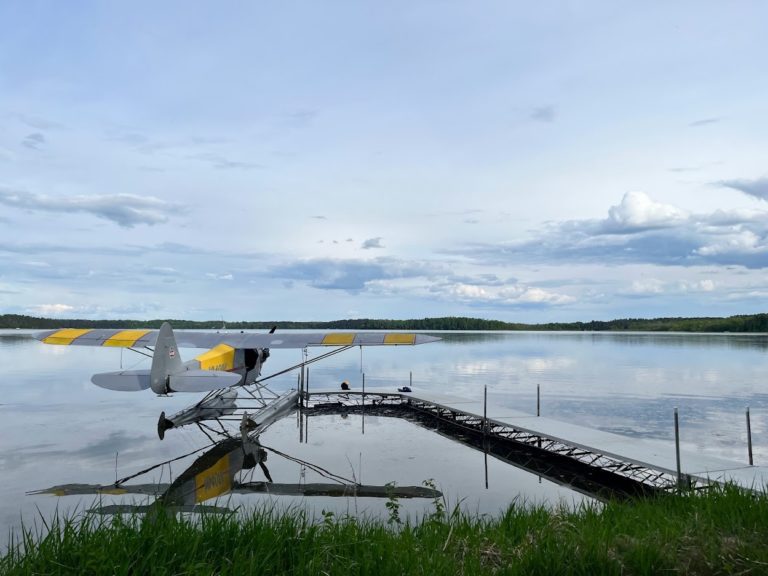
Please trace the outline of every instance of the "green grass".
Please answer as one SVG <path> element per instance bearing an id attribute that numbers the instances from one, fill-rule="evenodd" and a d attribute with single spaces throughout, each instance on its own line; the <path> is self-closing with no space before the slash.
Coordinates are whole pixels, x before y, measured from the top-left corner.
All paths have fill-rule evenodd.
<path id="1" fill-rule="evenodd" d="M 314 518 L 299 509 L 282 514 L 264 508 L 246 517 L 212 515 L 180 520 L 163 514 L 152 519 L 135 517 L 54 519 L 44 532 L 27 530 L 20 541 L 12 542 L 8 553 L 0 561 L 0 574 L 297 574 L 316 575 L 425 574 L 565 574 L 582 575 L 605 574 L 768 574 L 768 496 L 728 487 L 697 495 L 666 496 L 658 499 L 584 506 L 574 510 L 513 506 L 497 519 L 474 517 L 455 511 L 448 515 L 438 504 L 433 515 L 418 522 L 326 517 Z"/>

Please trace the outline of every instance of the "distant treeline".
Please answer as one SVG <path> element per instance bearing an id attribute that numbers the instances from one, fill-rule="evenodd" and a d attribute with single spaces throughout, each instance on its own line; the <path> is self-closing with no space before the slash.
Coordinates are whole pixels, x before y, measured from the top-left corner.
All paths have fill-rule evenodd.
<path id="1" fill-rule="evenodd" d="M 733 316 L 726 318 L 684 318 L 620 319 L 607 321 L 531 324 L 515 323 L 464 317 L 446 317 L 400 320 L 378 319 L 352 319 L 318 322 L 269 321 L 257 322 L 226 322 L 226 329 L 258 329 L 267 330 L 274 326 L 282 329 L 421 330 L 428 331 L 457 330 L 505 330 L 510 331 L 531 330 L 554 331 L 670 331 L 693 332 L 768 332 L 768 313 Z M 0 328 L 44 329 L 65 327 L 72 328 L 158 328 L 166 320 L 158 319 L 145 321 L 130 320 L 51 319 L 9 314 L 0 316 Z M 172 326 L 179 329 L 222 329 L 222 321 L 195 321 L 168 319 Z"/>

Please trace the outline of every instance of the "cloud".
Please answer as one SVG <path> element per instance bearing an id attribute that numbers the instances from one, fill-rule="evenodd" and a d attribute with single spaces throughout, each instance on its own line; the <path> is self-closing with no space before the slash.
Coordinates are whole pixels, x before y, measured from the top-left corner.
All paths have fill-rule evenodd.
<path id="1" fill-rule="evenodd" d="M 40 117 L 32 116 L 19 113 L 12 115 L 28 127 L 38 130 L 59 130 L 64 128 L 64 126 L 57 122 Z"/>
<path id="2" fill-rule="evenodd" d="M 608 218 L 604 223 L 604 230 L 611 233 L 620 233 L 670 227 L 680 223 L 688 217 L 687 213 L 673 206 L 654 202 L 645 194 L 641 192 L 629 192 L 624 195 L 620 204 L 610 208 Z"/>
<path id="3" fill-rule="evenodd" d="M 574 301 L 572 297 L 519 283 L 492 287 L 487 285 L 483 286 L 472 284 L 459 283 L 450 286 L 447 291 L 454 298 L 470 303 L 478 303 L 498 305 L 531 307 L 536 306 L 547 306 L 568 304 Z"/>
<path id="4" fill-rule="evenodd" d="M 325 216 L 321 215 L 316 215 L 311 217 L 313 219 L 319 220 L 323 220 L 324 221 L 329 219 Z"/>
<path id="5" fill-rule="evenodd" d="M 548 224 L 529 241 L 495 244 L 477 244 L 447 252 L 465 256 L 485 264 L 506 265 L 521 262 L 550 263 L 554 262 L 612 264 L 643 263 L 686 266 L 709 265 L 737 265 L 755 269 L 768 267 L 768 212 L 756 210 L 720 210 L 707 214 L 690 213 L 674 206 L 653 201 L 643 192 L 631 192 L 624 195 L 621 202 L 608 210 L 608 217 L 601 220 L 576 220 Z"/>
<path id="6" fill-rule="evenodd" d="M 554 106 L 548 105 L 546 106 L 538 107 L 533 110 L 529 116 L 529 118 L 535 121 L 541 122 L 550 123 L 554 121 L 556 115 L 556 111 Z"/>
<path id="7" fill-rule="evenodd" d="M 688 126 L 693 127 L 698 127 L 712 124 L 717 123 L 721 120 L 719 117 L 712 117 L 708 118 L 702 119 L 689 123 Z"/>
<path id="8" fill-rule="evenodd" d="M 298 127 L 305 127 L 312 123 L 319 115 L 319 110 L 313 109 L 301 109 L 285 115 L 285 117 L 293 124 Z"/>
<path id="9" fill-rule="evenodd" d="M 36 314 L 46 317 L 51 316 L 59 316 L 71 313 L 77 309 L 73 306 L 59 303 L 60 304 L 42 304 L 31 307 Z"/>
<path id="10" fill-rule="evenodd" d="M 688 166 L 672 167 L 667 170 L 674 173 L 682 173 L 702 171 L 703 170 L 715 166 L 722 165 L 724 162 L 717 160 L 719 161 L 711 161 L 698 164 L 698 165 Z"/>
<path id="11" fill-rule="evenodd" d="M 411 262 L 389 258 L 379 258 L 372 260 L 313 259 L 272 267 L 267 273 L 271 277 L 281 279 L 286 286 L 294 286 L 295 282 L 303 282 L 312 287 L 324 290 L 342 290 L 352 293 L 365 292 L 388 296 L 400 295 L 415 298 L 427 298 L 432 301 L 458 302 L 471 306 L 496 306 L 522 308 L 558 306 L 574 302 L 573 298 L 567 295 L 521 283 L 514 279 L 503 280 L 493 274 L 466 275 L 456 276 L 449 267 L 432 263 Z"/>
<path id="12" fill-rule="evenodd" d="M 206 273 L 205 276 L 207 278 L 217 280 L 232 281 L 234 278 L 233 274 L 229 273 L 224 274 L 212 273 Z"/>
<path id="13" fill-rule="evenodd" d="M 161 276 L 166 277 L 179 275 L 179 271 L 174 268 L 170 267 L 154 266 L 156 267 L 150 267 L 145 269 L 144 272 L 149 275 L 154 276 Z"/>
<path id="14" fill-rule="evenodd" d="M 144 134 L 133 132 L 126 132 L 112 135 L 107 138 L 110 141 L 125 144 L 132 146 L 137 147 L 149 144 L 149 137 Z"/>
<path id="15" fill-rule="evenodd" d="M 362 244 L 362 249 L 379 249 L 385 247 L 381 243 L 383 237 L 376 237 L 365 240 Z"/>
<path id="16" fill-rule="evenodd" d="M 674 294 L 687 294 L 713 292 L 716 286 L 715 282 L 709 279 L 697 281 L 677 281 L 671 282 L 653 278 L 644 278 L 633 281 L 629 289 L 625 291 L 619 291 L 619 294 L 630 297 L 640 298 Z"/>
<path id="17" fill-rule="evenodd" d="M 41 146 L 46 143 L 46 137 L 41 133 L 37 132 L 27 135 L 22 141 L 22 145 L 30 149 L 39 150 Z"/>
<path id="18" fill-rule="evenodd" d="M 18 290 L 8 286 L 9 285 L 0 283 L 0 294 L 18 294 L 22 293 Z"/>
<path id="19" fill-rule="evenodd" d="M 404 261 L 387 258 L 378 258 L 373 260 L 310 259 L 272 267 L 269 271 L 270 276 L 293 281 L 303 281 L 315 288 L 327 290 L 343 290 L 354 292 L 363 290 L 373 282 L 380 280 L 429 277 L 446 272 L 435 265 Z"/>
<path id="20" fill-rule="evenodd" d="M 131 228 L 139 224 L 152 225 L 168 221 L 167 214 L 175 214 L 185 210 L 182 206 L 166 202 L 154 197 L 144 197 L 128 194 L 102 195 L 81 195 L 65 197 L 43 195 L 0 187 L 0 204 L 21 209 L 59 213 L 88 213 L 100 218 L 112 221 L 122 227 Z"/>
<path id="21" fill-rule="evenodd" d="M 239 169 L 246 170 L 263 168 L 263 165 L 256 163 L 231 160 L 221 155 L 212 153 L 200 153 L 188 156 L 189 159 L 201 161 L 209 164 L 218 169 L 226 169 L 224 170 Z"/>
<path id="22" fill-rule="evenodd" d="M 735 189 L 753 197 L 763 200 L 768 201 L 768 177 L 759 178 L 751 180 L 745 179 L 722 180 L 714 184 L 724 187 Z"/>

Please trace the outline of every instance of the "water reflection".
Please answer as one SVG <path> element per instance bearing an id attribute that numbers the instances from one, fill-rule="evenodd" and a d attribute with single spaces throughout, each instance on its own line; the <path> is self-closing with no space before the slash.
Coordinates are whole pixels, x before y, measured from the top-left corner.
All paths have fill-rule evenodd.
<path id="1" fill-rule="evenodd" d="M 370 414 L 365 417 L 366 433 L 362 434 L 362 416 L 355 414 L 339 415 L 314 415 L 304 425 L 309 428 L 301 442 L 296 417 L 280 420 L 258 438 L 232 437 L 197 450 L 170 454 L 162 461 L 128 467 L 124 460 L 120 467 L 120 478 L 112 477 L 115 454 L 99 454 L 101 450 L 72 450 L 67 456 L 69 466 L 60 463 L 45 475 L 25 474 L 25 489 L 35 508 L 59 510 L 93 508 L 102 513 L 152 512 L 159 503 L 179 511 L 223 511 L 243 506 L 246 511 L 265 501 L 277 509 L 308 508 L 313 515 L 322 510 L 342 516 L 348 514 L 387 517 L 386 501 L 396 497 L 404 513 L 415 519 L 433 511 L 435 498 L 444 498 L 451 506 L 459 505 L 469 512 L 496 514 L 521 495 L 526 501 L 573 504 L 582 499 L 568 490 L 495 459 L 484 461 L 482 454 L 410 422 Z M 48 488 L 29 485 L 39 478 L 57 476 L 69 478 Z M 55 462 L 58 453 L 50 451 L 28 456 L 38 464 L 43 457 Z M 51 496 L 69 496 L 70 506 L 51 504 Z M 86 452 L 91 463 L 86 467 L 76 455 Z M 184 470 L 174 474 L 172 466 Z M 484 487 L 486 472 L 489 485 Z M 155 452 L 145 444 L 144 450 Z"/>
<path id="2" fill-rule="evenodd" d="M 156 497 L 152 504 L 123 504 L 101 505 L 91 511 L 107 514 L 132 512 L 149 513 L 160 510 L 192 512 L 211 511 L 232 511 L 223 506 L 200 506 L 228 494 L 263 494 L 293 496 L 312 496 L 397 499 L 404 498 L 439 498 L 443 495 L 437 490 L 426 486 L 366 485 L 345 479 L 309 462 L 300 462 L 303 466 L 322 476 L 331 482 L 274 483 L 267 466 L 268 452 L 260 443 L 258 436 L 246 435 L 225 438 L 203 449 L 159 463 L 108 484 L 73 483 L 56 485 L 49 488 L 30 491 L 27 495 L 79 496 L 94 495 L 103 496 L 142 495 Z M 204 451 L 189 466 L 170 483 L 155 482 L 139 483 L 134 482 L 160 467 L 200 452 Z M 258 465 L 264 479 L 254 480 L 252 474 Z M 269 448 L 275 455 L 287 457 L 284 453 Z"/>
<path id="3" fill-rule="evenodd" d="M 528 331 L 501 332 L 443 332 L 437 331 L 428 333 L 443 338 L 444 345 L 457 345 L 511 341 L 539 341 L 574 342 L 600 344 L 605 342 L 633 346 L 657 346 L 686 347 L 691 345 L 701 347 L 751 348 L 768 351 L 768 335 L 763 334 L 698 333 L 676 332 L 543 332 Z"/>
<path id="4" fill-rule="evenodd" d="M 487 386 L 489 403 L 536 413 L 536 387 L 540 386 L 542 415 L 620 434 L 673 441 L 673 407 L 679 407 L 683 448 L 746 463 L 745 407 L 751 407 L 755 464 L 768 463 L 767 335 L 607 333 L 493 333 L 439 333 L 443 341 L 425 346 L 348 352 L 311 367 L 310 390 L 337 389 L 343 379 L 359 390 L 365 373 L 366 386 L 392 390 L 409 384 L 415 389 L 479 400 Z M 161 443 L 155 433 L 159 413 L 173 414 L 191 402 L 188 395 L 157 398 L 150 394 L 122 394 L 94 387 L 89 380 L 92 373 L 148 367 L 146 359 L 116 350 L 101 350 L 99 354 L 80 347 L 47 347 L 14 330 L 0 335 L 0 531 L 19 524 L 19 519 L 51 514 L 62 501 L 42 495 L 23 498 L 26 490 L 83 481 L 108 485 L 132 472 L 191 451 L 207 441 L 199 432 L 184 429 L 171 431 Z M 264 444 L 358 481 L 380 485 L 389 481 L 417 486 L 431 477 L 452 502 L 461 500 L 484 513 L 495 513 L 517 498 L 554 502 L 579 496 L 492 458 L 489 462 L 489 490 L 484 489 L 484 455 L 408 422 L 381 417 L 366 418 L 366 435 L 361 434 L 360 417 L 331 415 L 310 419 L 308 443 L 299 442 L 298 421 L 283 419 L 261 437 Z M 270 458 L 269 469 L 276 482 L 306 483 L 309 470 L 282 458 Z M 370 509 L 374 513 L 387 514 L 383 504 L 318 497 L 310 505 L 344 513 Z M 168 484 L 192 461 L 182 461 L 151 471 L 147 482 Z M 299 352 L 274 350 L 270 362 L 274 371 L 300 361 Z M 294 373 L 270 381 L 277 392 L 297 386 Z M 424 511 L 424 504 L 409 502 L 405 509 L 417 514 Z M 234 504 L 247 504 L 254 496 L 232 495 Z"/>

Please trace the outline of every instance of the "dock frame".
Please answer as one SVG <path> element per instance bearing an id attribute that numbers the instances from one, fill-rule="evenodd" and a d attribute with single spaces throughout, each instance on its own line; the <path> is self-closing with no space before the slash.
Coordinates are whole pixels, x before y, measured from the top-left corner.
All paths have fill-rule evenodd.
<path id="1" fill-rule="evenodd" d="M 401 417 L 414 422 L 506 462 L 598 498 L 627 497 L 706 488 L 718 482 L 702 476 L 684 474 L 678 477 L 676 471 L 576 443 L 509 422 L 487 417 L 415 394 L 395 393 L 372 390 L 367 392 L 353 391 L 334 392 L 320 391 L 307 394 L 304 410 L 307 416 L 334 413 L 355 413 Z"/>

